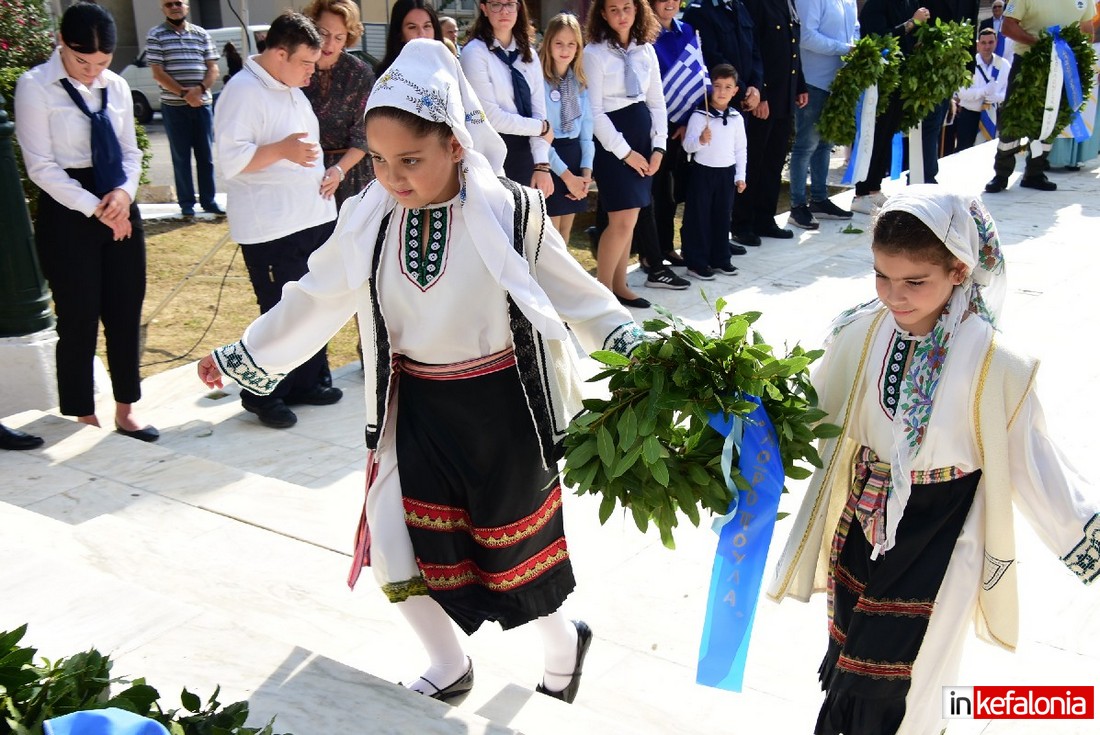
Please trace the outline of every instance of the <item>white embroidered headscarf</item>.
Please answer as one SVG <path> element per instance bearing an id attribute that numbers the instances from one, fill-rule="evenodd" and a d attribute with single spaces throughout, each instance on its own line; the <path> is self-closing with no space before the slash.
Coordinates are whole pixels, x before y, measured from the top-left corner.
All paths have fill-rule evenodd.
<path id="1" fill-rule="evenodd" d="M 464 157 L 460 163 L 461 191 L 460 201 L 467 228 L 475 235 L 471 240 L 488 270 L 537 330 L 545 337 L 558 340 L 568 339 L 568 333 L 546 294 L 531 275 L 529 263 L 513 249 L 512 197 L 497 178 L 502 175 L 506 148 L 501 137 L 488 123 L 482 107 L 453 54 L 440 42 L 428 39 L 417 39 L 407 43 L 393 63 L 376 82 L 369 97 L 366 112 L 382 107 L 397 108 L 429 121 L 446 124 L 464 148 Z M 357 227 L 360 237 L 342 239 L 348 246 L 345 255 L 350 278 L 363 282 L 369 276 L 370 262 L 364 258 L 364 241 L 374 247 L 382 217 L 396 206 L 396 200 L 377 182 L 365 190 L 347 218 L 341 217 L 340 228 Z"/>
<path id="2" fill-rule="evenodd" d="M 913 461 L 920 449 L 934 404 L 935 392 L 954 337 L 962 320 L 972 313 L 996 327 L 1006 290 L 1005 266 L 995 223 L 982 201 L 976 196 L 958 193 L 936 183 L 910 186 L 887 200 L 879 215 L 894 211 L 906 212 L 921 220 L 967 269 L 967 277 L 953 291 L 942 313 L 929 334 L 916 342 L 910 367 L 905 376 L 893 422 L 893 450 L 891 458 L 891 485 L 885 507 L 885 539 L 871 540 L 873 559 L 894 546 L 897 530 L 911 492 L 911 476 Z M 860 316 L 884 306 L 876 299 L 839 315 L 832 327 L 831 335 Z"/>

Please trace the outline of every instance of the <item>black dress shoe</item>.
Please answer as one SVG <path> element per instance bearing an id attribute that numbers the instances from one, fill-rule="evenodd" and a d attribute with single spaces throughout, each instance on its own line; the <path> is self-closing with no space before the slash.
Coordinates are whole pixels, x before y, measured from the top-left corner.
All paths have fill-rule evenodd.
<path id="1" fill-rule="evenodd" d="M 640 297 L 629 299 L 616 295 L 616 298 L 621 305 L 633 308 L 650 308 L 651 304 L 648 300 Z"/>
<path id="2" fill-rule="evenodd" d="M 448 686 L 441 688 L 436 685 L 432 682 L 424 677 L 418 677 L 425 682 L 435 690 L 433 693 L 428 694 L 431 698 L 446 702 L 468 694 L 472 689 L 474 682 L 474 672 L 472 663 L 472 659 L 468 658 L 469 665 L 465 673 L 461 675 L 458 679 Z"/>
<path id="3" fill-rule="evenodd" d="M 744 255 L 747 253 L 747 249 L 743 246 L 731 240 L 729 244 L 730 255 Z"/>
<path id="4" fill-rule="evenodd" d="M 576 620 L 572 622 L 577 630 L 578 637 L 576 651 L 576 664 L 569 683 L 564 689 L 557 691 L 549 690 L 540 682 L 535 691 L 571 704 L 575 699 L 579 689 L 584 660 L 592 641 L 593 635 L 589 626 L 583 620 Z"/>
<path id="5" fill-rule="evenodd" d="M 160 436 L 159 431 L 154 427 L 150 425 L 140 429 L 134 430 L 126 430 L 116 424 L 116 433 L 148 443 L 156 442 Z"/>
<path id="6" fill-rule="evenodd" d="M 777 239 L 790 239 L 794 237 L 793 231 L 780 227 L 773 222 L 770 227 L 766 227 L 758 231 L 757 234 L 762 237 L 767 237 Z"/>
<path id="7" fill-rule="evenodd" d="M 287 395 L 283 402 L 287 405 L 311 405 L 318 406 L 331 405 L 341 400 L 343 394 L 341 389 L 331 386 L 319 385 L 307 392 Z"/>
<path id="8" fill-rule="evenodd" d="M 987 182 L 984 188 L 987 193 L 998 193 L 1006 189 L 1008 185 L 1008 181 L 1007 177 L 999 176 L 995 176 L 988 182 Z"/>
<path id="9" fill-rule="evenodd" d="M 280 429 L 292 427 L 297 423 L 297 416 L 280 400 L 264 406 L 251 406 L 242 402 L 242 406 L 249 412 L 256 414 L 261 423 L 268 427 Z"/>
<path id="10" fill-rule="evenodd" d="M 1041 191 L 1053 191 L 1057 189 L 1057 184 L 1049 180 L 1045 175 L 1040 173 L 1039 175 L 1025 177 L 1020 180 L 1020 187 L 1033 189 Z"/>
<path id="11" fill-rule="evenodd" d="M 753 232 L 749 231 L 739 231 L 732 233 L 733 240 L 738 243 L 744 246 L 759 246 L 762 244 L 759 236 Z"/>
<path id="12" fill-rule="evenodd" d="M 12 429 L 0 424 L 0 449 L 9 450 L 25 450 L 37 448 L 44 444 L 44 440 L 40 437 L 29 434 L 16 429 Z"/>
<path id="13" fill-rule="evenodd" d="M 686 262 L 683 259 L 680 254 L 675 251 L 670 251 L 663 254 L 663 259 L 669 266 L 676 267 L 682 267 L 686 266 Z"/>
<path id="14" fill-rule="evenodd" d="M 219 215 L 225 215 L 225 211 L 215 202 L 210 202 L 212 203 L 202 205 L 203 211 L 210 214 Z"/>

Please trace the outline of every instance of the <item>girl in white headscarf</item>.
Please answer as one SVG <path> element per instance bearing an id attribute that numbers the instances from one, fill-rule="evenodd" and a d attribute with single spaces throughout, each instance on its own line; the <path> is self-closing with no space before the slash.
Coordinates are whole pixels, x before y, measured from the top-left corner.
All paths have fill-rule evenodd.
<path id="1" fill-rule="evenodd" d="M 586 349 L 613 349 L 627 356 L 640 341 L 642 333 L 610 293 L 582 270 L 549 223 L 540 194 L 498 177 L 505 151 L 453 57 L 441 43 L 414 39 L 374 85 L 365 116 L 376 182 L 345 203 L 332 238 L 311 257 L 309 274 L 286 287 L 281 302 L 249 326 L 240 342 L 220 348 L 199 363 L 200 376 L 209 385 L 220 385 L 222 374 L 260 393 L 326 341 L 355 313 L 363 335 L 367 408 L 368 488 L 350 583 L 368 563 L 385 592 L 409 621 L 427 650 L 431 666 L 409 687 L 444 701 L 463 695 L 473 686 L 473 667 L 456 636 L 452 620 L 469 635 L 485 621 L 497 621 L 506 629 L 534 621 L 545 642 L 545 676 L 537 691 L 572 702 L 592 633 L 583 621 L 569 621 L 559 608 L 575 585 L 562 522 L 562 497 L 557 470 L 566 425 L 580 409 L 569 327 Z"/>
<path id="2" fill-rule="evenodd" d="M 815 733 L 934 733 L 942 731 L 941 686 L 955 684 L 968 619 L 974 618 L 978 636 L 1012 650 L 1017 638 L 1016 564 L 1012 522 L 1014 500 L 1047 544 L 1086 585 L 1100 576 L 1100 499 L 1083 495 L 1084 483 L 1051 443 L 1033 383 L 1038 362 L 1015 354 L 1000 344 L 994 327 L 1004 291 L 1004 264 L 995 225 L 981 201 L 934 185 L 912 186 L 888 200 L 874 224 L 873 247 L 878 298 L 839 316 L 814 381 L 827 421 L 842 426 L 841 435 L 819 448 L 825 467 L 814 475 L 768 595 L 806 600 L 815 591 L 828 591 L 828 648 L 818 673 L 826 694 Z"/>

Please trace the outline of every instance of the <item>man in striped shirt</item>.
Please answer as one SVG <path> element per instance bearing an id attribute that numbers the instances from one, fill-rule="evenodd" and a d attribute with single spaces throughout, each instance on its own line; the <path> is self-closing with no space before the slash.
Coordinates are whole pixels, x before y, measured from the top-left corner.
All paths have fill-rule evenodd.
<path id="1" fill-rule="evenodd" d="M 177 198 L 184 216 L 193 216 L 196 199 L 191 172 L 192 152 L 195 159 L 199 191 L 198 200 L 204 211 L 216 214 L 225 214 L 216 202 L 213 157 L 213 121 L 211 88 L 219 73 L 217 62 L 219 55 L 208 33 L 202 28 L 187 21 L 189 6 L 182 0 L 160 0 L 166 20 L 149 31 L 146 41 L 146 59 L 161 90 L 161 113 L 172 156 Z"/>

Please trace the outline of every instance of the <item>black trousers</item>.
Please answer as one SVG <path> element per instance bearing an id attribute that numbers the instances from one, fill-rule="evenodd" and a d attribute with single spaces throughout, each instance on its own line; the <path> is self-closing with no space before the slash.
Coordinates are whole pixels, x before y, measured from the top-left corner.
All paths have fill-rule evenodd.
<path id="1" fill-rule="evenodd" d="M 731 226 L 732 231 L 743 233 L 769 229 L 773 226 L 781 187 L 782 172 L 789 146 L 793 123 L 793 118 L 789 116 L 779 118 L 772 116 L 765 120 L 754 117 L 750 112 L 744 115 L 748 154 L 747 166 L 745 170 L 746 190 L 734 199 Z"/>
<path id="2" fill-rule="evenodd" d="M 998 144 L 994 162 L 994 172 L 996 176 L 1008 179 L 1015 169 L 1015 158 L 1019 148 L 1019 139 L 1010 140 L 999 134 Z M 1047 156 L 1051 145 L 1045 145 L 1040 155 L 1033 155 L 1030 144 L 1026 147 L 1027 153 L 1023 178 L 1041 177 L 1047 169 Z M 1010 98 L 1015 84 L 1015 80 L 1022 64 L 1022 57 L 1018 55 L 1013 58 L 1008 78 L 1006 96 L 1006 103 Z M 1002 104 L 1002 113 L 1005 108 Z"/>
<path id="3" fill-rule="evenodd" d="M 855 184 L 855 195 L 862 196 L 881 189 L 881 183 L 888 171 L 891 163 L 892 139 L 899 126 L 903 111 L 900 96 L 896 91 L 891 96 L 886 110 L 876 118 L 872 149 L 867 178 Z"/>
<path id="4" fill-rule="evenodd" d="M 146 283 L 146 263 L 144 231 L 137 204 L 130 207 L 131 237 L 116 243 L 110 228 L 94 218 L 60 204 L 44 192 L 39 195 L 35 235 L 39 261 L 51 289 L 57 321 L 56 369 L 61 414 L 86 417 L 95 413 L 93 366 L 100 321 L 103 325 L 108 366 L 115 402 L 134 403 L 140 399 L 140 323 Z M 93 191 L 94 172 L 91 168 L 66 170 L 87 190 Z"/>
<path id="5" fill-rule="evenodd" d="M 261 313 L 265 313 L 281 300 L 283 285 L 300 279 L 308 270 L 308 257 L 328 239 L 335 227 L 335 221 L 315 226 L 269 242 L 241 244 L 241 250 Z M 247 406 L 262 408 L 295 395 L 309 392 L 326 381 L 329 374 L 326 350 L 324 348 L 288 374 L 270 394 L 261 396 L 246 390 L 241 391 L 242 403 Z"/>
<path id="6" fill-rule="evenodd" d="M 973 146 L 976 140 L 980 125 L 981 113 L 963 108 L 960 108 L 957 113 L 955 123 L 956 130 L 955 135 L 955 151 L 961 151 Z"/>
<path id="7" fill-rule="evenodd" d="M 685 201 L 687 177 L 687 162 L 680 140 L 669 137 L 666 144 L 667 148 L 658 171 L 653 177 L 653 215 L 655 222 L 658 247 L 661 253 L 668 253 L 674 251 L 675 216 L 678 204 Z"/>
<path id="8" fill-rule="evenodd" d="M 735 166 L 715 168 L 693 162 L 690 166 L 687 196 L 681 232 L 681 254 L 689 268 L 698 271 L 704 270 L 707 266 L 716 268 L 730 265 L 730 257 L 728 224 L 731 210 L 735 200 Z"/>

